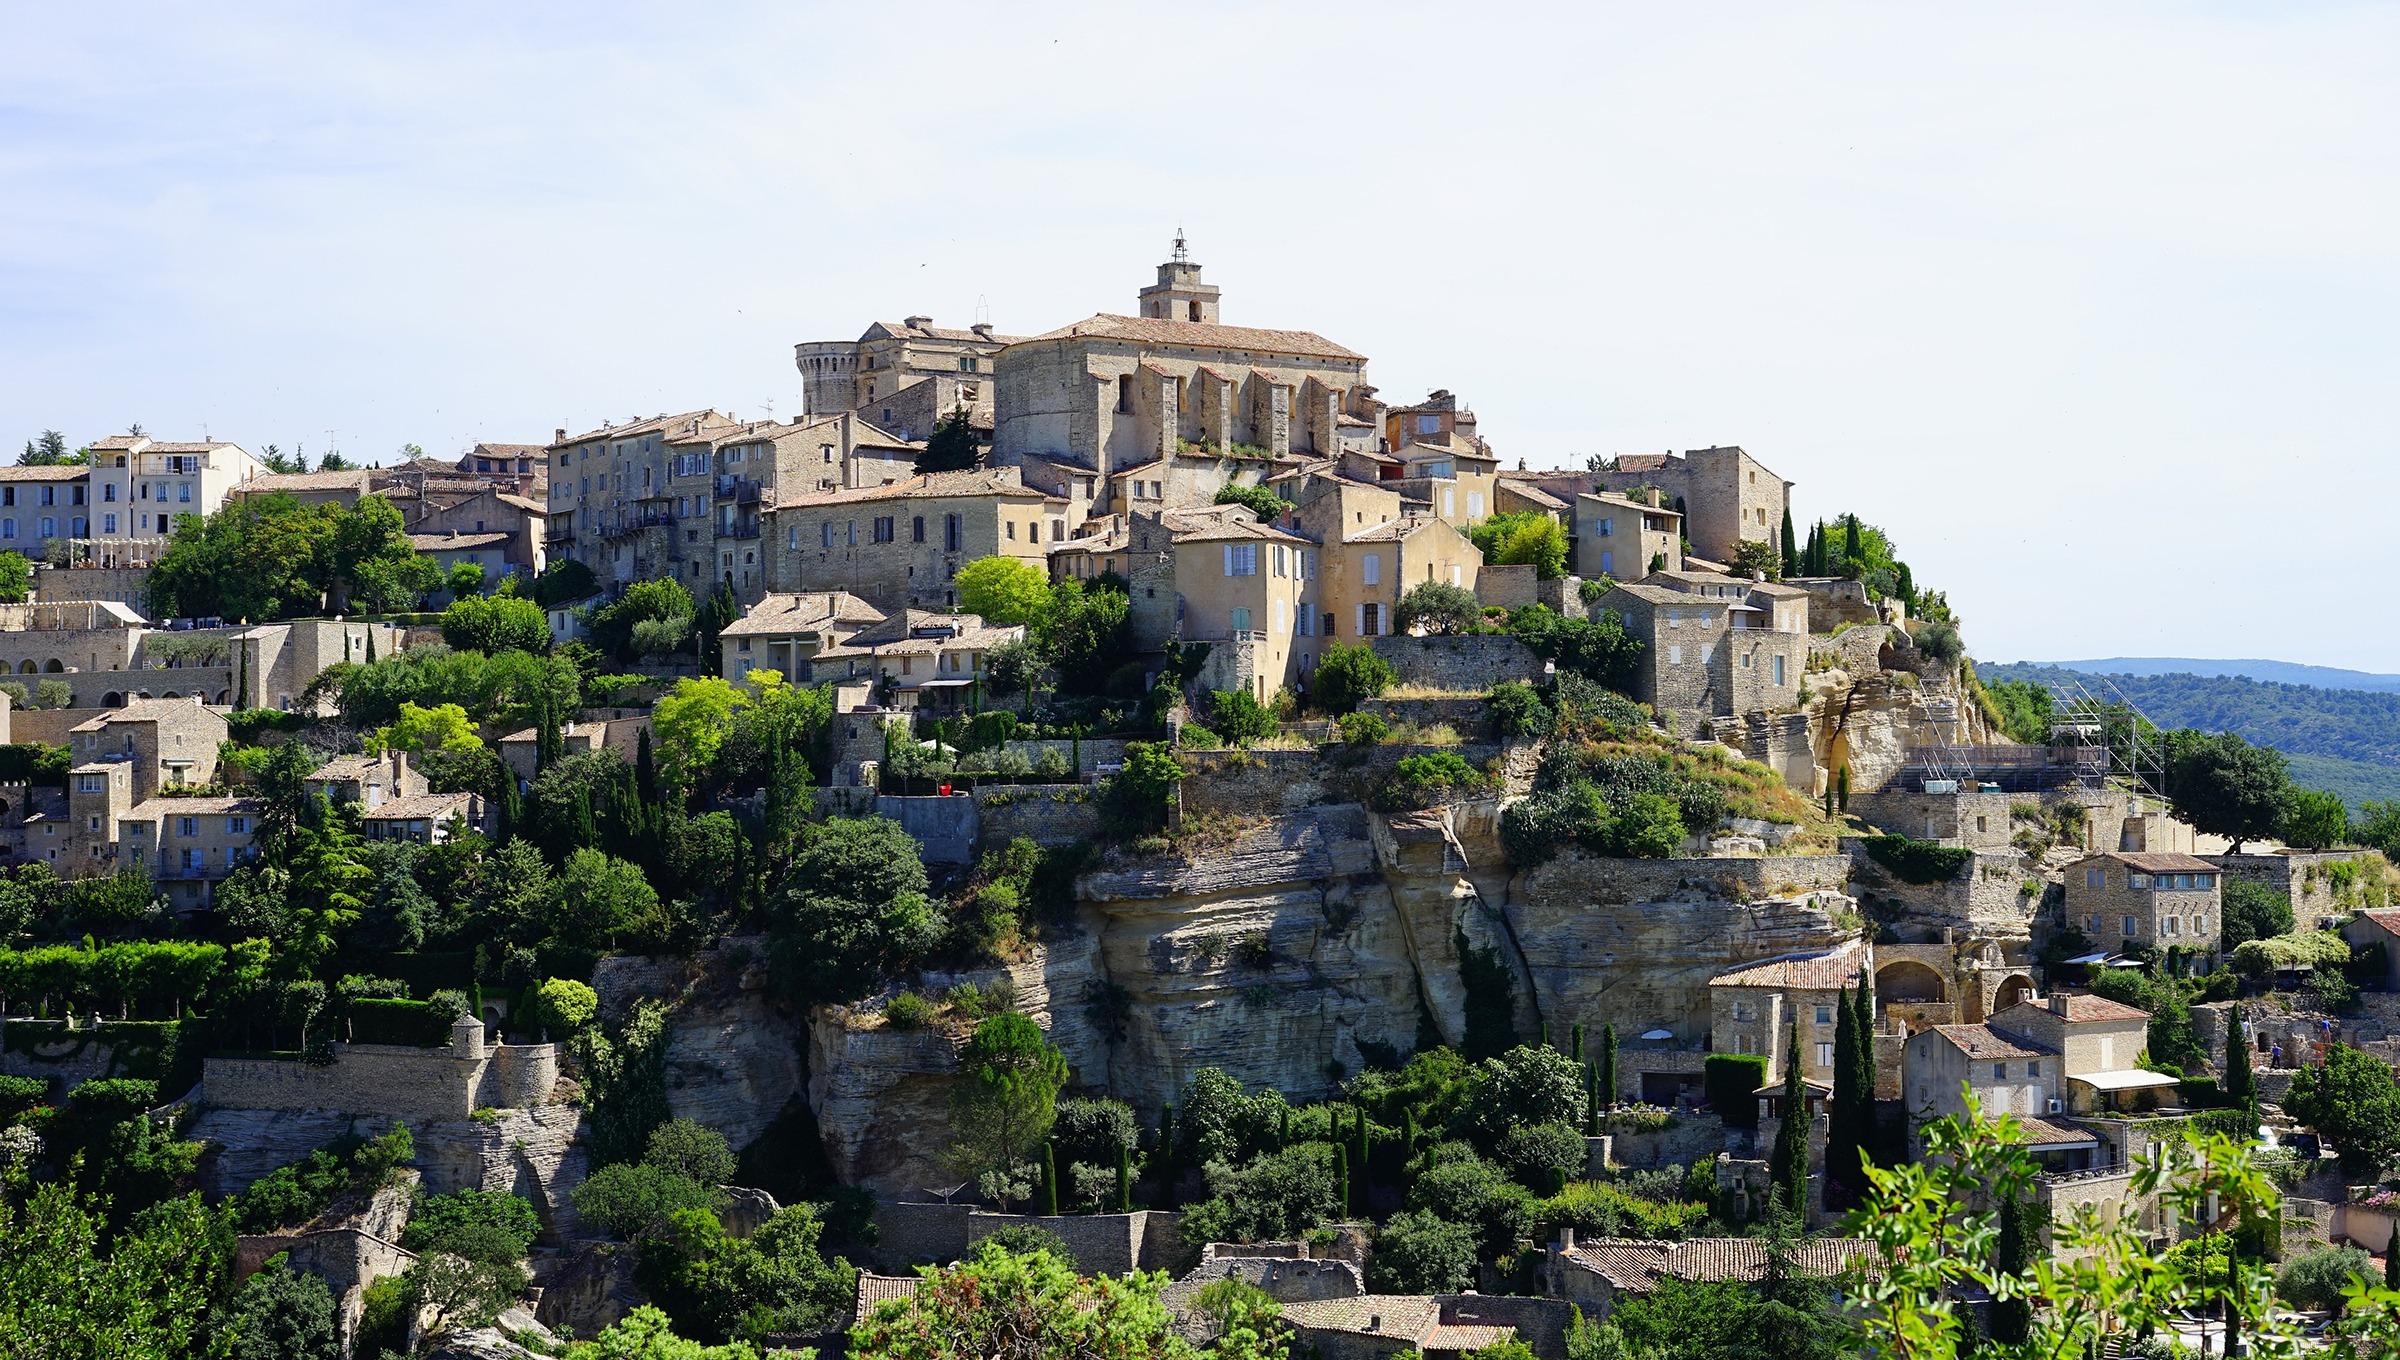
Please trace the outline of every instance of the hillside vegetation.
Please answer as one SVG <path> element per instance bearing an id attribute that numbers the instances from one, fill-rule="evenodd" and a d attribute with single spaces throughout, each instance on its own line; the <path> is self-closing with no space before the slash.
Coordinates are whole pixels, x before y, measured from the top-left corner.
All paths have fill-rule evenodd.
<path id="1" fill-rule="evenodd" d="M 2254 744 L 2270 746 L 2293 756 L 2313 757 L 2400 772 L 2400 694 L 2262 682 L 2234 676 L 2169 675 L 2113 675 L 2108 678 L 2150 719 L 2162 727 L 2231 732 Z M 2083 674 L 2049 665 L 1978 665 L 1978 673 L 1986 684 L 2015 681 L 2041 683 L 2084 679 Z M 2320 776 L 2325 787 L 2341 788 L 2332 770 Z M 2353 775 L 2362 785 L 2373 781 L 2366 770 Z M 2390 796 L 2387 790 L 2365 796 Z"/>

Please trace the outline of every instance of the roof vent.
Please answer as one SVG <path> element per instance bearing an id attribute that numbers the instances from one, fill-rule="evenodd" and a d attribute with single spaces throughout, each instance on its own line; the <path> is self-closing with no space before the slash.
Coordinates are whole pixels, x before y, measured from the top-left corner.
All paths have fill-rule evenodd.
<path id="1" fill-rule="evenodd" d="M 912 329 L 929 329 L 932 323 L 932 317 L 921 315 L 916 315 L 905 318 L 904 325 Z"/>

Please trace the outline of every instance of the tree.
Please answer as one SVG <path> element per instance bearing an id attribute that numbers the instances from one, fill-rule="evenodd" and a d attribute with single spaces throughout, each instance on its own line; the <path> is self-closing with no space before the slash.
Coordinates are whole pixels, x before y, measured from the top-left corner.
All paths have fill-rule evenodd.
<path id="1" fill-rule="evenodd" d="M 602 652 L 621 661 L 632 661 L 654 652 L 671 637 L 676 645 L 689 633 L 696 605 L 685 585 L 671 577 L 636 582 L 628 586 L 617 600 L 593 610 L 587 620 L 593 643 Z M 650 631 L 637 637 L 637 631 L 648 625 Z"/>
<path id="2" fill-rule="evenodd" d="M 1036 681 L 1042 666 L 1041 658 L 1031 642 L 1020 639 L 1014 639 L 1000 643 L 985 654 L 985 684 L 988 691 L 997 699 L 1028 692 Z"/>
<path id="3" fill-rule="evenodd" d="M 561 558 L 550 563 L 535 581 L 533 589 L 533 600 L 544 609 L 557 608 L 587 599 L 598 590 L 597 578 L 588 565 L 574 558 Z"/>
<path id="4" fill-rule="evenodd" d="M 244 1282 L 234 1299 L 221 1336 L 221 1354 L 232 1360 L 334 1360 L 338 1355 L 333 1298 L 322 1276 L 292 1272 L 285 1256 L 279 1255 Z"/>
<path id="5" fill-rule="evenodd" d="M 2029 1262 L 2028 1205 L 2013 1192 L 2003 1195 L 1998 1204 L 1998 1228 L 1994 1246 L 1993 1267 L 1996 1273 L 2012 1278 L 2022 1275 Z M 2020 1345 L 2026 1340 L 2031 1320 L 2031 1308 L 2023 1297 L 1995 1299 L 1992 1308 L 1990 1327 L 1992 1340 L 2006 1345 Z"/>
<path id="6" fill-rule="evenodd" d="M 1618 1082 L 1617 1069 L 1619 1045 L 1617 1032 L 1612 1021 L 1603 1027 L 1600 1051 L 1595 1075 L 1602 1109 L 1614 1108 L 1618 1097 Z"/>
<path id="7" fill-rule="evenodd" d="M 1392 1216 L 1377 1233 L 1369 1262 L 1369 1288 L 1378 1293 L 1417 1294 L 1451 1294 L 1472 1287 L 1481 1232 L 1474 1222 L 1453 1222 L 1424 1211 L 1403 1211 Z"/>
<path id="8" fill-rule="evenodd" d="M 54 466 L 73 462 L 64 435 L 55 430 L 44 430 L 37 439 L 28 441 L 18 461 L 19 466 Z"/>
<path id="9" fill-rule="evenodd" d="M 1749 578 L 1755 573 L 1771 581 L 1780 579 L 1783 571 L 1783 557 L 1774 546 L 1762 540 L 1743 539 L 1736 544 L 1729 566 L 1736 577 Z"/>
<path id="10" fill-rule="evenodd" d="M 1218 490 L 1214 498 L 1214 504 L 1239 504 L 1249 509 L 1260 524 L 1269 524 L 1293 508 L 1270 488 L 1262 485 L 1244 485 L 1228 482 Z"/>
<path id="11" fill-rule="evenodd" d="M 546 1032 L 563 1040 L 580 1033 L 592 1022 L 597 1012 L 597 994 L 586 983 L 573 979 L 552 978 L 544 982 L 536 992 L 533 1006 L 536 1023 Z"/>
<path id="12" fill-rule="evenodd" d="M 914 459 L 913 470 L 920 475 L 934 473 L 970 470 L 982 465 L 984 454 L 965 409 L 961 404 L 940 421 Z"/>
<path id="13" fill-rule="evenodd" d="M 234 1243 L 222 1216 L 207 1209 L 195 1193 L 140 1212 L 126 1232 L 110 1241 L 98 1210 L 56 1181 L 35 1186 L 29 1193 L 0 1196 L 0 1346 L 22 1355 L 169 1360 L 205 1353 L 212 1308 L 230 1290 Z"/>
<path id="14" fill-rule="evenodd" d="M 464 592 L 444 610 L 441 621 L 442 638 L 450 647 L 493 655 L 511 650 L 540 654 L 549 651 L 551 638 L 545 613 L 534 601 L 509 595 L 483 596 Z"/>
<path id="15" fill-rule="evenodd" d="M 1782 556 L 1782 576 L 1796 576 L 1801 574 L 1796 535 L 1788 501 L 1782 511 L 1781 529 L 1779 542 Z"/>
<path id="16" fill-rule="evenodd" d="M 2237 1109 L 2254 1110 L 2257 1102 L 2256 1083 L 2252 1065 L 2251 1046 L 2246 1037 L 2244 1024 L 2238 1005 L 2227 1011 L 2227 1030 L 2223 1064 L 2224 1073 L 2222 1091 L 2228 1102 Z"/>
<path id="17" fill-rule="evenodd" d="M 1367 644 L 1335 644 L 1328 646 L 1318 662 L 1312 699 L 1316 707 L 1328 714 L 1338 716 L 1352 712 L 1366 699 L 1379 695 L 1397 679 L 1390 665 Z"/>
<path id="18" fill-rule="evenodd" d="M 1450 635 L 1472 632 L 1482 621 L 1481 607 L 1472 593 L 1461 588 L 1428 580 L 1413 587 L 1398 601 L 1393 611 L 1393 623 L 1397 632 Z"/>
<path id="19" fill-rule="evenodd" d="M 598 1169 L 577 1186 L 571 1196 L 579 1218 L 625 1238 L 633 1238 L 669 1215 L 688 1209 L 710 1210 L 717 1203 L 719 1192 L 692 1179 L 645 1165 L 619 1162 Z"/>
<path id="20" fill-rule="evenodd" d="M 801 1000 L 831 1002 L 855 1000 L 872 994 L 889 972 L 937 942 L 943 922 L 926 901 L 928 878 L 915 841 L 895 822 L 883 818 L 835 819 L 809 829 L 793 859 L 781 889 L 767 904 L 771 956 L 779 983 Z"/>
<path id="21" fill-rule="evenodd" d="M 1490 565 L 1534 565 L 1538 580 L 1559 579 L 1566 574 L 1569 544 L 1564 529 L 1556 517 L 1539 509 L 1494 515 L 1470 527 L 1468 537 Z"/>
<path id="22" fill-rule="evenodd" d="M 567 1353 L 569 1360 L 757 1360 L 759 1352 L 748 1343 L 734 1342 L 715 1347 L 677 1336 L 666 1313 L 647 1303 L 632 1310 L 616 1323 L 601 1331 L 593 1341 L 572 1346 Z"/>
<path id="23" fill-rule="evenodd" d="M 2353 1175 L 2378 1175 L 2400 1157 L 2400 1090 L 2388 1067 L 2353 1046 L 2336 1044 L 2324 1063 L 2298 1072 L 2282 1105 L 2299 1122 L 2314 1128 L 2338 1149 L 2343 1169 Z"/>
<path id="24" fill-rule="evenodd" d="M 445 584 L 455 599 L 464 599 L 481 594 L 486 581 L 486 569 L 477 561 L 460 561 L 453 564 L 445 579 Z"/>
<path id="25" fill-rule="evenodd" d="M 1130 601 L 1126 591 L 1097 582 L 1089 584 L 1070 579 L 1053 583 L 1048 608 L 1031 623 L 1036 646 L 1056 676 L 1060 688 L 1070 694 L 1098 694 L 1106 689 L 1112 676 L 1129 661 Z"/>
<path id="26" fill-rule="evenodd" d="M 960 611 L 981 616 L 988 625 L 1029 624 L 1043 617 L 1051 601 L 1051 587 L 1042 568 L 1015 557 L 996 555 L 970 561 L 958 570 L 954 582 Z"/>
<path id="27" fill-rule="evenodd" d="M 2287 845 L 2298 848 L 2321 850 L 2343 843 L 2349 835 L 2349 820 L 2347 806 L 2338 794 L 2316 790 L 2295 789 L 2282 817 L 2280 835 Z"/>
<path id="28" fill-rule="evenodd" d="M 660 698 L 654 706 L 652 724 L 657 736 L 661 758 L 660 774 L 669 786 L 686 792 L 697 788 L 711 770 L 734 727 L 737 715 L 752 704 L 752 694 L 719 677 L 680 678 L 672 692 Z"/>
<path id="29" fill-rule="evenodd" d="M 23 555 L 13 551 L 0 551 L 0 603 L 23 603 L 30 597 L 32 583 L 32 572 L 30 563 Z"/>
<path id="30" fill-rule="evenodd" d="M 2228 957 L 2243 944 L 2253 940 L 2274 938 L 2291 932 L 2296 922 L 2288 895 L 2251 880 L 2221 876 L 2222 899 L 2221 914 L 2222 929 L 2220 949 Z"/>
<path id="31" fill-rule="evenodd" d="M 1130 742 L 1126 748 L 1123 768 L 1107 780 L 1102 795 L 1103 826 L 1113 834 L 1132 836 L 1146 834 L 1164 826 L 1183 772 L 1172 750 L 1163 742 Z"/>
<path id="32" fill-rule="evenodd" d="M 1245 747 L 1274 736 L 1279 730 L 1279 725 L 1272 711 L 1260 703 L 1247 688 L 1211 691 L 1210 700 L 1210 724 L 1217 734 L 1233 745 Z"/>
<path id="33" fill-rule="evenodd" d="M 1802 1075 L 1800 1040 L 1796 1018 L 1790 1025 L 1784 1062 L 1785 1070 L 1782 1097 L 1782 1118 L 1769 1160 L 1770 1186 L 1787 1211 L 1801 1212 L 1807 1203 L 1809 1113 L 1807 1106 L 1807 1094 Z"/>
<path id="34" fill-rule="evenodd" d="M 571 853 L 551 886 L 542 922 L 552 939 L 568 948 L 596 950 L 610 946 L 616 937 L 656 914 L 659 907 L 657 894 L 639 866 L 586 846 Z"/>
<path id="35" fill-rule="evenodd" d="M 1858 1049 L 1861 1040 L 1856 1009 L 1841 997 L 1837 1018 L 1832 1089 L 1828 1113 L 1828 1136 L 1824 1156 L 1824 1189 L 1827 1208 L 1841 1207 L 1856 1190 L 1863 1188 L 1858 1181 L 1866 1133 L 1859 1120 L 1863 1110 L 1871 1110 L 1858 1091 L 1859 1072 Z"/>
<path id="36" fill-rule="evenodd" d="M 1168 1277 L 1135 1271 L 1123 1277 L 1078 1277 L 1070 1267 L 1046 1251 L 1018 1255 L 986 1240 L 962 1263 L 928 1272 L 912 1297 L 884 1302 L 851 1331 L 849 1354 L 859 1360 L 979 1360 L 994 1356 L 1073 1356 L 1081 1360 L 1176 1360 L 1192 1353 L 1173 1332 L 1170 1316 L 1158 1296 Z"/>
<path id="37" fill-rule="evenodd" d="M 707 1187 L 728 1183 L 735 1173 L 736 1158 L 722 1134 L 686 1117 L 668 1120 L 652 1132 L 644 1156 L 644 1164 L 674 1174 L 679 1174 Z"/>
<path id="38" fill-rule="evenodd" d="M 972 1176 L 1013 1172 L 1047 1134 L 1055 1116 L 1056 1094 L 1068 1075 L 1065 1061 L 1031 1018 L 1012 1010 L 983 1020 L 960 1055 L 961 1080 L 953 1087 L 951 1112 L 952 1162 L 962 1173 Z"/>
<path id="39" fill-rule="evenodd" d="M 329 595 L 337 609 L 362 604 L 371 610 L 381 612 L 407 607 L 440 584 L 440 572 L 432 559 L 416 553 L 400 512 L 383 496 L 369 494 L 347 509 L 331 506 L 330 529 L 319 565 Z"/>
<path id="40" fill-rule="evenodd" d="M 2354 1246 L 2326 1246 L 2292 1258 L 2276 1272 L 2275 1293 L 2290 1306 L 2302 1309 L 2338 1311 L 2344 1306 L 2346 1292 L 2353 1282 L 2369 1280 L 2374 1273 L 2372 1260 L 2366 1252 Z"/>
<path id="41" fill-rule="evenodd" d="M 2233 841 L 2232 851 L 2239 854 L 2242 842 L 2273 836 L 2281 827 L 2291 788 L 2283 755 L 2271 748 L 2251 746 L 2237 735 L 2180 729 L 2166 734 L 2165 792 L 2180 813 L 2202 833 L 2223 836 Z"/>
<path id="42" fill-rule="evenodd" d="M 444 703 L 428 708 L 404 701 L 394 722 L 369 733 L 365 740 L 368 755 L 377 755 L 394 750 L 420 755 L 431 752 L 459 755 L 483 751 L 485 745 L 462 706 Z"/>
<path id="43" fill-rule="evenodd" d="M 1583 1095 L 1582 1072 L 1572 1059 L 1550 1047 L 1526 1044 L 1484 1061 L 1477 1067 L 1457 1124 L 1487 1149 L 1496 1147 L 1510 1130 L 1525 1126 L 1572 1122 L 1580 1111 Z"/>

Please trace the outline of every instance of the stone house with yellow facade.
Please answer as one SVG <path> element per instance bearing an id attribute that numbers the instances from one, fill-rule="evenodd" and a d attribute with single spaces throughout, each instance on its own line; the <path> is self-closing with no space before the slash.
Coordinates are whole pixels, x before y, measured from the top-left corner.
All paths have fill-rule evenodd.
<path id="1" fill-rule="evenodd" d="M 212 900 L 214 885 L 251 857 L 259 805 L 254 798 L 205 794 L 216 775 L 218 749 L 229 733 L 225 719 L 195 696 L 181 699 L 136 700 L 119 709 L 101 713 L 71 729 L 67 819 L 72 842 L 59 870 L 69 877 L 112 872 L 121 865 L 151 872 L 177 910 L 195 910 Z"/>
<path id="2" fill-rule="evenodd" d="M 884 709 L 954 711 L 967 708 L 986 672 L 990 651 L 1004 644 L 1025 639 L 1025 625 L 987 625 L 978 615 L 907 608 L 814 655 L 811 663 L 819 680 L 866 682 L 873 700 Z"/>
<path id="3" fill-rule="evenodd" d="M 1323 647 L 1320 547 L 1311 540 L 1258 520 L 1246 506 L 1227 505 L 1152 516 L 1134 514 L 1128 534 L 1134 646 L 1147 652 L 1174 642 L 1210 642 L 1218 688 L 1245 687 L 1263 701 L 1279 689 L 1301 687 Z"/>
<path id="4" fill-rule="evenodd" d="M 1047 571 L 1049 548 L 1067 540 L 1066 505 L 1023 485 L 1015 467 L 926 474 L 886 485 L 802 494 L 777 504 L 765 514 L 768 584 L 778 592 L 846 591 L 880 608 L 947 608 L 957 603 L 954 580 L 959 569 L 978 558 L 1006 555 Z"/>
<path id="5" fill-rule="evenodd" d="M 1587 580 L 1611 579 L 1625 583 L 1640 582 L 1652 574 L 1652 563 L 1661 562 L 1661 570 L 1680 571 L 1683 566 L 1681 515 L 1664 504 L 1662 494 L 1651 490 L 1640 493 L 1641 499 L 1606 493 L 1584 493 L 1575 497 L 1571 520 L 1581 530 L 1573 538 L 1573 556 L 1576 574 Z"/>
<path id="6" fill-rule="evenodd" d="M 2170 852 L 2110 852 L 2088 855 L 2065 869 L 2066 919 L 2099 948 L 2115 951 L 2142 950 L 2162 953 L 2172 948 L 2205 955 L 2215 954 L 2221 931 L 2221 888 L 2218 866 L 2192 855 Z"/>

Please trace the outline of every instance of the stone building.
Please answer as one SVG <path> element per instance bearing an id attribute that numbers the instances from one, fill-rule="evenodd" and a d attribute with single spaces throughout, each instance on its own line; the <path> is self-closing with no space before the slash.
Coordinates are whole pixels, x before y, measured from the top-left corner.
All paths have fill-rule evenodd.
<path id="1" fill-rule="evenodd" d="M 122 435 L 90 444 L 91 537 L 104 540 L 165 537 L 177 515 L 212 515 L 234 489 L 266 472 L 264 465 L 240 446 L 222 441 L 179 442 L 157 441 L 141 435 Z"/>
<path id="2" fill-rule="evenodd" d="M 1671 501 L 1685 506 L 1684 534 L 1700 557 L 1717 562 L 1730 562 L 1737 543 L 1747 539 L 1781 549 L 1781 525 L 1792 486 L 1738 447 L 1727 446 L 1656 455 L 1625 454 L 1617 458 L 1616 482 L 1634 478 L 1660 489 Z"/>
<path id="3" fill-rule="evenodd" d="M 1582 1240 L 1572 1228 L 1562 1230 L 1548 1249 L 1542 1280 L 1548 1296 L 1575 1304 L 1591 1322 L 1604 1321 L 1621 1300 L 1647 1295 L 1667 1280 L 1756 1283 L 1766 1279 L 1770 1265 L 1766 1238 L 1695 1238 L 1679 1242 L 1599 1238 Z M 1812 1278 L 1832 1278 L 1871 1267 L 1877 1258 L 1877 1247 L 1867 1239 L 1814 1237 L 1800 1241 L 1791 1263 L 1796 1274 Z"/>
<path id="4" fill-rule="evenodd" d="M 856 341 L 818 341 L 795 344 L 795 362 L 803 377 L 805 409 L 813 417 L 857 411 L 887 430 L 904 430 L 921 440 L 953 409 L 965 409 L 973 426 L 988 435 L 993 423 L 992 381 L 995 356 L 1019 337 L 998 334 L 991 325 L 982 322 L 966 329 L 936 327 L 931 317 L 919 315 L 897 322 L 875 322 Z"/>
<path id="5" fill-rule="evenodd" d="M 1577 574 L 1588 580 L 1608 578 L 1627 583 L 1641 581 L 1652 573 L 1652 563 L 1660 563 L 1660 570 L 1678 571 L 1682 568 L 1682 515 L 1660 503 L 1658 493 L 1650 491 L 1641 499 L 1604 493 L 1585 493 L 1575 497 L 1571 522 L 1575 529 L 1572 547 Z"/>
<path id="6" fill-rule="evenodd" d="M 204 705 L 200 695 L 177 699 L 137 700 L 84 721 L 71 730 L 72 756 L 76 764 L 127 763 L 132 767 L 133 790 L 139 799 L 154 796 L 164 787 L 208 785 L 214 781 L 219 747 L 230 731 L 224 718 Z"/>
<path id="7" fill-rule="evenodd" d="M 90 518 L 89 496 L 91 468 L 81 465 L 0 466 L 0 551 L 15 551 L 34 561 L 44 561 L 53 543 L 89 538 Z"/>
<path id="8" fill-rule="evenodd" d="M 2066 916 L 2097 948 L 2162 952 L 2172 948 L 2213 956 L 2222 928 L 2217 865 L 2187 854 L 2104 852 L 2076 861 L 2065 870 Z"/>
<path id="9" fill-rule="evenodd" d="M 1147 651 L 1170 642 L 1250 643 L 1251 662 L 1231 678 L 1263 702 L 1279 689 L 1298 687 L 1323 647 L 1319 546 L 1305 537 L 1259 522 L 1247 507 L 1226 504 L 1204 510 L 1133 516 L 1130 556 L 1137 560 L 1155 557 L 1162 542 L 1172 561 L 1164 582 L 1172 591 L 1172 609 L 1160 604 L 1154 573 L 1136 568 L 1135 645 Z"/>
<path id="10" fill-rule="evenodd" d="M 425 792 L 393 798 L 362 811 L 360 819 L 361 834 L 368 840 L 407 841 L 425 845 L 445 843 L 459 830 L 487 829 L 486 810 L 482 796 L 463 792 L 437 793 Z"/>
<path id="11" fill-rule="evenodd" d="M 2175 1078 L 2137 1066 L 2146 1044 L 2148 1014 L 2100 997 L 2055 995 L 2019 1001 L 1978 1024 L 1932 1026 L 1911 1035 L 1904 1048 L 1902 1084 L 1913 1131 L 1927 1121 L 1963 1114 L 1969 1088 L 1985 1115 L 2012 1114 L 2019 1122 L 2029 1149 L 2051 1173 L 2080 1173 L 2126 1165 L 2137 1152 L 2118 1118 L 2128 1104 L 2145 1105 L 2176 1086 Z"/>
<path id="12" fill-rule="evenodd" d="M 742 616 L 720 632 L 721 677 L 739 684 L 754 670 L 776 671 L 792 683 L 807 684 L 816 680 L 812 658 L 826 648 L 838 646 L 887 617 L 886 612 L 845 591 L 771 593 L 745 609 Z"/>
<path id="13" fill-rule="evenodd" d="M 988 625 L 977 615 L 906 608 L 813 655 L 812 664 L 818 679 L 867 681 L 883 708 L 952 710 L 966 707 L 976 686 L 983 678 L 991 650 L 1005 643 L 1024 640 L 1024 625 Z"/>
<path id="14" fill-rule="evenodd" d="M 335 803 L 356 803 L 369 812 L 386 802 L 429 792 L 425 776 L 411 767 L 407 752 L 395 749 L 379 755 L 345 755 L 332 758 L 304 779 L 304 790 L 312 797 L 320 795 Z"/>
<path id="15" fill-rule="evenodd" d="M 1345 446 L 1344 419 L 1357 423 L 1372 401 L 1363 356 L 1309 332 L 1221 325 L 1218 296 L 1178 246 L 1177 258 L 1160 266 L 1158 284 L 1142 291 L 1139 316 L 1100 315 L 1008 346 L 997 355 L 994 462 L 1004 465 L 1035 457 L 1096 472 L 1105 486 L 1118 470 L 1173 456 L 1188 444 L 1222 452 L 1238 445 L 1270 458 L 1296 454 L 1333 455 Z M 1104 504 L 1102 514 L 1124 508 Z"/>
<path id="16" fill-rule="evenodd" d="M 767 584 L 783 592 L 846 591 L 880 607 L 956 605 L 954 578 L 961 567 L 981 557 L 1008 555 L 1047 572 L 1049 546 L 1066 541 L 1065 504 L 1023 485 L 1015 468 L 927 474 L 887 485 L 807 493 L 778 502 L 764 516 L 770 553 Z"/>
<path id="17" fill-rule="evenodd" d="M 1796 706 L 1807 660 L 1809 634 L 1795 628 L 1805 619 L 1802 605 L 1768 583 L 1695 573 L 1660 573 L 1642 584 L 1615 586 L 1593 605 L 1596 612 L 1614 615 L 1629 636 L 1645 644 L 1636 666 L 1635 697 L 1686 723 L 1775 712 Z"/>
<path id="18" fill-rule="evenodd" d="M 180 911 L 196 910 L 212 901 L 214 886 L 255 856 L 254 838 L 263 802 L 242 796 L 152 797 L 129 808 L 119 818 L 114 861 L 121 866 L 150 871 L 173 906 Z"/>
<path id="19" fill-rule="evenodd" d="M 1798 1022 L 1802 1080 L 1830 1090 L 1836 1033 L 1843 1006 L 1850 1004 L 1860 976 L 1874 968 L 1874 948 L 1860 941 L 1830 949 L 1793 954 L 1724 971 L 1710 980 L 1711 1047 L 1714 1052 L 1765 1055 L 1768 1059 L 1768 1085 L 1779 1083 L 1788 1061 L 1793 1023 Z"/>
<path id="20" fill-rule="evenodd" d="M 539 575 L 547 564 L 547 502 L 490 486 L 462 497 L 428 498 L 416 503 L 417 515 L 407 526 L 412 545 L 418 552 L 434 557 L 446 577 L 455 564 L 468 561 L 484 569 L 487 590 L 495 589 L 502 578 L 513 575 L 528 579 Z"/>
<path id="21" fill-rule="evenodd" d="M 2364 909 L 2343 926 L 2342 935 L 2355 949 L 2362 946 L 2380 946 L 2385 954 L 2385 974 L 2380 986 L 2386 991 L 2400 991 L 2400 908 Z"/>

